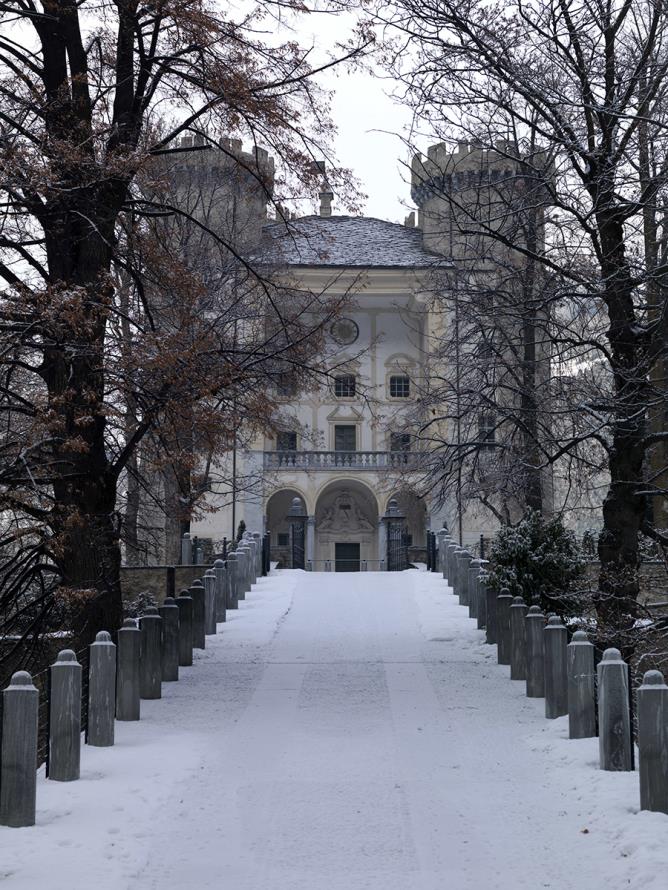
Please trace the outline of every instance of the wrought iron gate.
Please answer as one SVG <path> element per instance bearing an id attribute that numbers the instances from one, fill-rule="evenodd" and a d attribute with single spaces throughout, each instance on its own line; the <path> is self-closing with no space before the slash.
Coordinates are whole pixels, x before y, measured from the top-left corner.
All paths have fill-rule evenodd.
<path id="1" fill-rule="evenodd" d="M 401 522 L 388 522 L 387 533 L 387 571 L 403 571 L 407 566 L 407 533 L 405 528 Z"/>

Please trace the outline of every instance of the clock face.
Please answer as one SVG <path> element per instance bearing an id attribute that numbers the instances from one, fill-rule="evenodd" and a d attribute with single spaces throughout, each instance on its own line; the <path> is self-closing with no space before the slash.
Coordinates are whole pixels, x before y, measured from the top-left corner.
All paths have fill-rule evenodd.
<path id="1" fill-rule="evenodd" d="M 352 319 L 346 318 L 342 318 L 333 322 L 330 329 L 331 336 L 339 345 L 349 345 L 355 342 L 359 335 L 359 330 L 357 325 Z"/>

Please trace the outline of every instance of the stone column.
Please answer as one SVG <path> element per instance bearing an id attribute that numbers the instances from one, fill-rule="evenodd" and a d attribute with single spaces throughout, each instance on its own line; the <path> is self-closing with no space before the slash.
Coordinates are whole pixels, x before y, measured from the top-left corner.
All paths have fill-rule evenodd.
<path id="1" fill-rule="evenodd" d="M 186 532 L 183 534 L 181 542 L 181 564 L 185 565 L 189 565 L 193 563 L 192 544 L 190 534 Z"/>
<path id="2" fill-rule="evenodd" d="M 20 671 L 13 674 L 9 686 L 3 691 L 2 726 L 2 744 L 0 754 L 0 824 L 11 827 L 27 827 L 35 824 L 36 798 L 38 722 L 39 694 L 28 672 Z"/>
<path id="3" fill-rule="evenodd" d="M 205 609 L 204 588 L 201 580 L 196 580 L 188 590 L 193 602 L 193 648 L 204 649 L 206 644 L 205 639 Z"/>
<path id="4" fill-rule="evenodd" d="M 569 739 L 596 737 L 596 729 L 595 678 L 594 647 L 584 631 L 576 631 L 567 647 L 568 704 L 569 724 Z"/>
<path id="5" fill-rule="evenodd" d="M 179 596 L 175 601 L 179 611 L 179 666 L 191 666 L 193 662 L 192 649 L 193 651 L 193 602 L 188 590 L 182 590 Z"/>
<path id="6" fill-rule="evenodd" d="M 179 608 L 174 598 L 166 598 L 159 611 L 162 619 L 162 647 L 161 668 L 162 680 L 166 682 L 179 681 L 179 657 L 180 645 Z"/>
<path id="7" fill-rule="evenodd" d="M 129 618 L 124 621 L 122 628 L 118 632 L 117 655 L 116 714 L 116 719 L 123 721 L 134 721 L 140 719 L 140 660 L 141 632 L 133 619 Z"/>
<path id="8" fill-rule="evenodd" d="M 203 580 L 205 593 L 205 631 L 206 635 L 215 635 L 217 631 L 216 622 L 216 576 L 214 570 L 206 570 Z"/>
<path id="9" fill-rule="evenodd" d="M 547 718 L 552 719 L 568 714 L 567 646 L 567 631 L 558 616 L 551 616 L 544 630 L 545 660 L 545 714 Z"/>
<path id="10" fill-rule="evenodd" d="M 67 649 L 59 652 L 55 662 L 50 669 L 49 734 L 49 757 L 48 778 L 57 781 L 71 781 L 79 779 L 80 770 L 82 669 L 73 650 Z"/>
<path id="11" fill-rule="evenodd" d="M 214 562 L 213 570 L 216 580 L 216 622 L 226 623 L 226 579 L 225 575 L 226 571 L 225 564 L 220 558 Z"/>
<path id="12" fill-rule="evenodd" d="M 510 609 L 513 599 L 507 588 L 503 588 L 496 599 L 497 613 L 496 611 L 497 623 L 497 663 L 503 665 L 510 665 Z"/>
<path id="13" fill-rule="evenodd" d="M 668 687 L 661 672 L 653 670 L 645 673 L 637 695 L 638 707 L 638 737 L 640 792 L 640 809 L 668 814 Z"/>
<path id="14" fill-rule="evenodd" d="M 600 769 L 612 771 L 630 771 L 632 767 L 631 731 L 630 722 L 628 665 L 624 662 L 618 649 L 608 648 L 604 653 L 601 661 L 598 666 L 598 701 Z"/>
<path id="15" fill-rule="evenodd" d="M 533 605 L 529 609 L 525 619 L 526 623 L 527 661 L 526 696 L 534 698 L 542 698 L 545 694 L 545 617 L 538 605 Z"/>
<path id="16" fill-rule="evenodd" d="M 142 699 L 161 699 L 162 668 L 161 664 L 162 654 L 162 620 L 156 607 L 147 607 L 144 614 L 139 621 L 142 635 L 141 642 L 140 671 L 140 694 Z"/>
<path id="17" fill-rule="evenodd" d="M 526 622 L 527 607 L 522 596 L 517 596 L 513 600 L 509 610 L 510 634 L 511 638 L 510 655 L 510 674 L 511 680 L 526 680 L 527 672 L 527 655 Z"/>
<path id="18" fill-rule="evenodd" d="M 87 744 L 100 747 L 114 746 L 115 714 L 116 662 L 116 648 L 108 631 L 99 631 L 96 636 L 95 642 L 90 646 L 89 653 L 88 716 L 88 733 Z"/>

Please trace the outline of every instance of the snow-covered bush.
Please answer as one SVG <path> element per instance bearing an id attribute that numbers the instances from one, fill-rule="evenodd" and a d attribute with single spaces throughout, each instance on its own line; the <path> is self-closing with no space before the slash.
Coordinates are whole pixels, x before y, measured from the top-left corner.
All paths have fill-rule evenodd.
<path id="1" fill-rule="evenodd" d="M 150 606 L 158 606 L 158 602 L 151 592 L 145 591 L 137 594 L 131 599 L 124 601 L 123 608 L 123 618 L 137 618 L 144 614 L 146 608 Z"/>
<path id="2" fill-rule="evenodd" d="M 587 604 L 578 587 L 584 572 L 584 564 L 575 535 L 572 531 L 566 529 L 559 518 L 546 520 L 537 511 L 530 511 L 517 525 L 502 527 L 491 548 L 489 569 L 490 583 L 497 591 L 505 587 L 514 596 L 522 596 L 528 605 L 538 604 L 545 612 L 553 612 L 564 617 L 582 613 Z"/>

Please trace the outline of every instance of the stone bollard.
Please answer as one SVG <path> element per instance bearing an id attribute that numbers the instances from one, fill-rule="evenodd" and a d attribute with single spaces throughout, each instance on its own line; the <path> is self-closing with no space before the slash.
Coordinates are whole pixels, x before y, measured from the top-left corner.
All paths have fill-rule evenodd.
<path id="1" fill-rule="evenodd" d="M 256 546 L 256 556 L 255 573 L 256 579 L 262 576 L 263 572 L 262 557 L 263 553 L 262 542 L 262 535 L 258 532 L 253 532 L 252 537 Z"/>
<path id="2" fill-rule="evenodd" d="M 206 644 L 205 639 L 205 594 L 203 585 L 200 580 L 196 580 L 188 590 L 193 602 L 193 648 L 204 649 Z"/>
<path id="3" fill-rule="evenodd" d="M 584 631 L 576 631 L 567 647 L 567 658 L 569 738 L 574 739 L 596 737 L 596 729 L 595 678 L 594 647 Z"/>
<path id="4" fill-rule="evenodd" d="M 477 600 L 476 614 L 477 624 L 477 628 L 481 630 L 486 628 L 487 616 L 486 584 L 487 578 L 486 567 L 489 563 L 489 560 L 479 559 L 480 570 L 475 587 Z"/>
<path id="5" fill-rule="evenodd" d="M 512 680 L 526 680 L 527 672 L 527 662 L 526 615 L 528 610 L 524 600 L 521 596 L 517 596 L 513 600 L 509 610 L 510 634 L 510 676 Z"/>
<path id="6" fill-rule="evenodd" d="M 612 771 L 632 771 L 632 761 L 628 665 L 622 659 L 618 649 L 610 648 L 605 650 L 601 661 L 598 666 L 598 704 L 600 769 Z"/>
<path id="7" fill-rule="evenodd" d="M 469 606 L 469 566 L 472 560 L 472 555 L 466 550 L 462 550 L 459 555 L 459 562 L 457 572 L 459 590 L 458 591 L 459 603 L 464 606 Z"/>
<path id="8" fill-rule="evenodd" d="M 525 619 L 526 625 L 527 661 L 526 690 L 527 697 L 540 698 L 545 697 L 545 617 L 538 605 L 533 605 L 529 609 Z"/>
<path id="9" fill-rule="evenodd" d="M 205 635 L 215 635 L 217 632 L 216 619 L 216 593 L 217 579 L 214 571 L 210 569 L 205 572 L 203 580 L 205 595 Z"/>
<path id="10" fill-rule="evenodd" d="M 486 617 L 486 624 L 485 628 L 486 634 L 486 644 L 496 644 L 498 640 L 497 621 L 497 592 L 487 581 L 485 585 L 486 609 L 485 607 Z"/>
<path id="11" fill-rule="evenodd" d="M 48 778 L 57 781 L 71 781 L 79 779 L 80 771 L 82 667 L 77 661 L 75 651 L 67 649 L 59 652 L 55 662 L 50 669 L 49 730 L 49 753 Z"/>
<path id="12" fill-rule="evenodd" d="M 179 611 L 179 666 L 191 666 L 193 662 L 193 602 L 188 590 L 182 590 L 179 596 L 175 601 Z"/>
<path id="13" fill-rule="evenodd" d="M 249 568 L 250 554 L 247 546 L 242 543 L 237 549 L 238 583 L 237 587 L 238 599 L 242 601 L 245 600 L 246 593 L 250 591 L 249 574 Z"/>
<path id="14" fill-rule="evenodd" d="M 166 598 L 159 610 L 162 621 L 161 675 L 164 682 L 178 681 L 179 675 L 180 635 L 179 608 L 174 598 Z"/>
<path id="15" fill-rule="evenodd" d="M 513 599 L 507 588 L 503 588 L 496 599 L 497 639 L 497 664 L 510 665 L 510 609 Z"/>
<path id="16" fill-rule="evenodd" d="M 183 535 L 181 541 L 181 565 L 189 565 L 193 563 L 192 544 L 190 534 L 186 532 Z"/>
<path id="17" fill-rule="evenodd" d="M 156 607 L 147 607 L 140 620 L 141 635 L 140 676 L 140 694 L 142 699 L 161 699 L 162 665 L 162 619 Z"/>
<path id="18" fill-rule="evenodd" d="M 89 649 L 88 726 L 87 744 L 98 747 L 114 746 L 114 728 L 116 673 L 116 648 L 108 631 L 99 631 L 94 642 Z"/>
<path id="19" fill-rule="evenodd" d="M 219 559 L 214 562 L 213 570 L 216 580 L 216 621 L 222 623 L 226 622 L 226 570 L 224 561 Z"/>
<path id="20" fill-rule="evenodd" d="M 116 714 L 116 719 L 122 721 L 134 721 L 140 719 L 140 660 L 141 632 L 133 619 L 129 618 L 124 621 L 122 628 L 118 631 L 117 654 Z"/>
<path id="21" fill-rule="evenodd" d="M 249 536 L 246 542 L 249 548 L 250 560 L 250 568 L 249 577 L 250 585 L 256 584 L 257 580 L 256 564 L 257 556 L 257 546 L 252 536 Z"/>
<path id="22" fill-rule="evenodd" d="M 452 577 L 450 581 L 454 595 L 458 597 L 460 589 L 459 580 L 460 554 L 464 551 L 461 546 L 457 545 L 452 554 L 451 559 L 451 573 Z"/>
<path id="23" fill-rule="evenodd" d="M 453 540 L 451 540 L 447 547 L 446 556 L 446 579 L 449 585 L 452 589 L 454 594 L 454 585 L 453 581 L 455 557 L 455 553 L 458 549 L 457 543 Z"/>
<path id="24" fill-rule="evenodd" d="M 545 715 L 549 720 L 568 714 L 567 644 L 567 631 L 558 616 L 554 615 L 549 618 L 544 630 L 545 662 Z"/>
<path id="25" fill-rule="evenodd" d="M 637 693 L 638 735 L 640 791 L 640 809 L 668 814 L 668 688 L 660 671 L 652 670 L 644 673 L 643 682 Z"/>
<path id="26" fill-rule="evenodd" d="M 437 547 L 438 560 L 437 565 L 438 571 L 444 579 L 446 577 L 445 568 L 445 550 L 448 540 L 448 533 L 446 528 L 442 527 L 436 534 L 438 544 Z"/>
<path id="27" fill-rule="evenodd" d="M 236 595 L 237 605 L 240 601 L 245 599 L 245 591 L 244 587 L 245 583 L 245 566 L 246 562 L 245 551 L 238 546 L 234 553 L 236 560 Z"/>
<path id="28" fill-rule="evenodd" d="M 237 562 L 236 553 L 230 553 L 227 558 L 226 565 L 227 574 L 226 581 L 226 605 L 227 609 L 238 610 L 237 579 Z"/>
<path id="29" fill-rule="evenodd" d="M 478 615 L 478 580 L 480 572 L 481 560 L 476 558 L 470 560 L 468 570 L 468 577 L 467 581 L 468 593 L 468 605 L 469 617 L 477 621 Z"/>
<path id="30" fill-rule="evenodd" d="M 20 671 L 13 674 L 9 686 L 3 691 L 2 726 L 0 761 L 0 824 L 11 827 L 27 827 L 35 824 L 36 797 L 39 694 L 28 672 Z"/>

